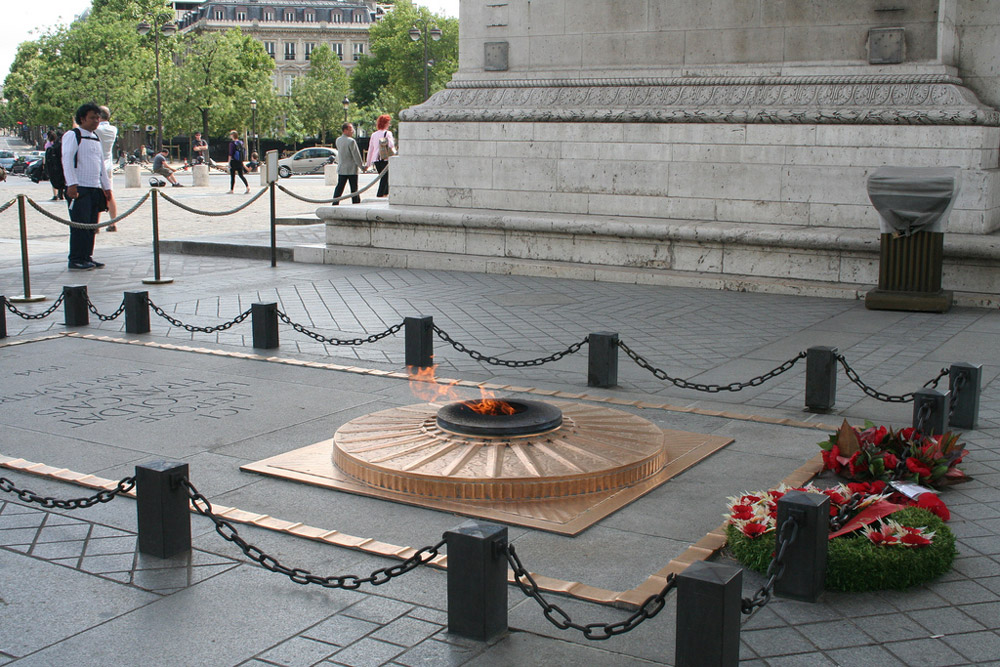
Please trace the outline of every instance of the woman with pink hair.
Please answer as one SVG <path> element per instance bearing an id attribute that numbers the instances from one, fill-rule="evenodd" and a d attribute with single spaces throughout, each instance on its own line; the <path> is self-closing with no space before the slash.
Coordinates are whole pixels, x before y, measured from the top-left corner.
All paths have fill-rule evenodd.
<path id="1" fill-rule="evenodd" d="M 396 154 L 396 148 L 393 135 L 389 128 L 391 121 L 391 115 L 383 114 L 376 119 L 376 130 L 370 137 L 365 165 L 366 169 L 374 165 L 380 174 L 387 168 L 389 157 Z M 389 185 L 388 174 L 382 177 L 377 193 L 378 198 L 388 196 Z"/>

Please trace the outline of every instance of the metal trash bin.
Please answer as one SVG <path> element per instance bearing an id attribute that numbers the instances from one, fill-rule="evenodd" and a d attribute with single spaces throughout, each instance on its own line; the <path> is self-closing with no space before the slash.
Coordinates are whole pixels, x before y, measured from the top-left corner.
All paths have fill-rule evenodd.
<path id="1" fill-rule="evenodd" d="M 945 312 L 952 306 L 953 292 L 942 290 L 943 240 L 950 212 L 960 189 L 960 169 L 956 167 L 881 167 L 869 176 L 867 186 L 869 198 L 880 216 L 880 258 L 878 287 L 866 293 L 865 304 L 867 309 L 935 312 Z"/>

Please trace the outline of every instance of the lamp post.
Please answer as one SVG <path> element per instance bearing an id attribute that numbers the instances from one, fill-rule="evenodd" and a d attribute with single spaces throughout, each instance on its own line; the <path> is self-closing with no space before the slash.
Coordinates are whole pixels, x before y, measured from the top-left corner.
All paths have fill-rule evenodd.
<path id="1" fill-rule="evenodd" d="M 260 148 L 259 145 L 259 141 L 257 137 L 256 123 L 257 103 L 256 99 L 251 99 L 250 104 L 252 115 L 252 135 L 253 139 L 251 145 L 252 151 L 259 153 Z"/>
<path id="2" fill-rule="evenodd" d="M 139 35 L 145 35 L 152 30 L 154 38 L 155 76 L 154 82 L 156 91 L 157 113 L 156 142 L 157 153 L 162 150 L 163 143 L 162 132 L 163 128 L 160 77 L 159 44 L 159 38 L 161 31 L 166 37 L 173 34 L 178 30 L 175 22 L 169 20 L 169 15 L 154 16 L 152 25 L 146 21 L 140 22 L 136 28 Z"/>
<path id="3" fill-rule="evenodd" d="M 429 70 L 434 61 L 429 60 L 428 45 L 428 36 L 435 41 L 441 40 L 442 32 L 436 25 L 429 25 L 425 19 L 420 18 L 416 21 L 422 26 L 419 29 L 415 23 L 408 33 L 412 41 L 417 41 L 423 38 L 423 62 L 424 84 L 424 102 L 429 98 Z"/>
<path id="4" fill-rule="evenodd" d="M 346 124 L 348 121 L 348 114 L 350 103 L 349 99 L 346 95 L 342 101 L 344 112 L 344 123 Z"/>

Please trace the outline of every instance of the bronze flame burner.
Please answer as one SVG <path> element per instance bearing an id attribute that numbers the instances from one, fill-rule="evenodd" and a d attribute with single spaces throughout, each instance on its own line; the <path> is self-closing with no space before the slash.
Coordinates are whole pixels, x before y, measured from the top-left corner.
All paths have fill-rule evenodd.
<path id="1" fill-rule="evenodd" d="M 483 414 L 472 409 L 471 404 L 476 402 L 465 401 L 447 404 L 438 410 L 436 418 L 437 425 L 443 430 L 454 434 L 490 437 L 511 437 L 543 434 L 559 428 L 563 424 L 562 410 L 551 404 L 538 401 L 524 400 L 508 400 L 504 401 L 514 409 L 513 414 Z"/>

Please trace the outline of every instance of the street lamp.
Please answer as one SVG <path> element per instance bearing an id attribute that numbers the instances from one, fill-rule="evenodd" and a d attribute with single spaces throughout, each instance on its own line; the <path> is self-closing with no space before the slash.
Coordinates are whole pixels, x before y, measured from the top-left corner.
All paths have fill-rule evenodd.
<path id="1" fill-rule="evenodd" d="M 252 134 L 253 140 L 251 143 L 251 150 L 259 154 L 260 149 L 259 145 L 259 141 L 257 137 L 256 123 L 257 103 L 256 99 L 251 99 L 250 104 L 252 115 Z"/>
<path id="2" fill-rule="evenodd" d="M 154 83 L 156 91 L 157 111 L 156 144 L 157 153 L 162 150 L 163 143 L 162 132 L 163 128 L 160 77 L 159 44 L 159 36 L 161 32 L 167 37 L 177 32 L 177 25 L 169 19 L 169 15 L 152 16 L 155 26 L 144 20 L 135 27 L 140 35 L 145 35 L 152 31 L 154 35 L 155 75 Z"/>
<path id="3" fill-rule="evenodd" d="M 428 25 L 427 21 L 422 18 L 418 18 L 417 23 L 421 24 L 422 30 L 415 23 L 408 33 L 411 39 L 416 42 L 423 38 L 423 61 L 424 83 L 424 102 L 429 98 L 429 70 L 434 61 L 429 60 L 428 47 L 428 34 L 432 40 L 437 41 L 441 39 L 442 31 L 435 25 Z"/>
<path id="4" fill-rule="evenodd" d="M 346 95 L 342 101 L 344 112 L 344 123 L 346 124 L 348 121 L 348 112 L 350 104 L 349 98 Z"/>

